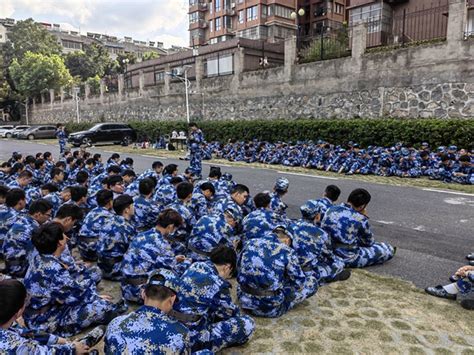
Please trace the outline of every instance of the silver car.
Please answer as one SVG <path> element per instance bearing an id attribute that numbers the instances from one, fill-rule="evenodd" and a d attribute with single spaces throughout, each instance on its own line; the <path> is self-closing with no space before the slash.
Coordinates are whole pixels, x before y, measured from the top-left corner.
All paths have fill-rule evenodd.
<path id="1" fill-rule="evenodd" d="M 14 126 L 12 125 L 2 125 L 4 126 L 0 126 L 0 137 L 4 137 L 4 133 L 7 131 L 14 129 Z"/>
<path id="2" fill-rule="evenodd" d="M 56 131 L 56 127 L 54 126 L 50 126 L 44 125 L 46 126 L 38 126 L 32 127 L 19 133 L 18 134 L 17 138 L 20 139 L 27 139 L 31 140 L 38 139 L 42 139 L 55 138 Z"/>
<path id="3" fill-rule="evenodd" d="M 7 130 L 4 131 L 3 136 L 4 138 L 8 138 L 15 137 L 18 133 L 23 131 L 31 127 L 32 126 L 26 125 L 17 125 L 19 126 L 15 126 L 13 129 Z"/>

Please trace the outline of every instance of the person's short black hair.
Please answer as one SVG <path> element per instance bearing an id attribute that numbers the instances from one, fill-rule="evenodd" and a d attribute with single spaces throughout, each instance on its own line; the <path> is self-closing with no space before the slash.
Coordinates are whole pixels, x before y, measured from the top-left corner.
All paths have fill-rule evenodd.
<path id="1" fill-rule="evenodd" d="M 139 193 L 142 195 L 146 195 L 144 196 L 151 194 L 154 190 L 155 185 L 151 179 L 145 178 L 139 182 Z"/>
<path id="2" fill-rule="evenodd" d="M 222 173 L 220 167 L 217 167 L 213 166 L 210 168 L 209 177 L 210 178 L 216 178 L 220 179 L 222 175 Z"/>
<path id="3" fill-rule="evenodd" d="M 246 192 L 249 193 L 250 193 L 249 188 L 245 185 L 241 184 L 237 184 L 232 188 L 231 193 L 231 195 L 237 193 L 241 194 Z"/>
<path id="4" fill-rule="evenodd" d="M 27 164 L 34 164 L 36 162 L 36 158 L 34 156 L 30 155 L 29 155 L 25 157 L 24 163 Z"/>
<path id="5" fill-rule="evenodd" d="M 147 298 L 157 301 L 164 301 L 171 297 L 177 294 L 171 289 L 163 285 L 153 285 L 152 282 L 155 281 L 164 281 L 165 277 L 160 274 L 156 274 L 151 277 L 149 281 L 144 288 L 144 292 Z"/>
<path id="6" fill-rule="evenodd" d="M 96 161 L 92 158 L 88 158 L 85 162 L 86 165 L 95 165 Z"/>
<path id="7" fill-rule="evenodd" d="M 229 264 L 231 267 L 234 274 L 236 272 L 237 256 L 235 250 L 231 247 L 220 245 L 213 249 L 210 254 L 210 261 L 216 265 L 222 265 Z"/>
<path id="8" fill-rule="evenodd" d="M 40 169 L 41 167 L 41 166 L 45 164 L 45 160 L 40 158 L 38 159 L 36 159 L 35 164 L 35 169 Z"/>
<path id="9" fill-rule="evenodd" d="M 71 193 L 71 200 L 75 202 L 77 202 L 83 198 L 83 197 L 87 197 L 88 191 L 86 187 L 82 186 L 72 186 L 70 191 Z"/>
<path id="10" fill-rule="evenodd" d="M 82 184 L 88 181 L 89 175 L 86 171 L 82 170 L 78 172 L 76 176 L 76 181 L 78 184 Z"/>
<path id="11" fill-rule="evenodd" d="M 121 173 L 121 168 L 119 166 L 115 165 L 112 165 L 107 168 L 107 173 L 110 174 L 110 173 L 119 174 Z"/>
<path id="12" fill-rule="evenodd" d="M 168 209 L 163 210 L 159 215 L 157 220 L 157 224 L 162 227 L 165 228 L 171 224 L 177 227 L 181 226 L 183 223 L 183 219 L 182 217 L 176 210 L 168 208 Z"/>
<path id="13" fill-rule="evenodd" d="M 357 208 L 366 205 L 370 202 L 371 198 L 370 194 L 367 190 L 359 188 L 360 189 L 356 189 L 351 192 L 348 198 L 348 202 Z"/>
<path id="14" fill-rule="evenodd" d="M 210 182 L 205 182 L 200 185 L 200 190 L 203 191 L 211 191 L 214 196 L 215 193 L 215 189 L 214 185 Z"/>
<path id="15" fill-rule="evenodd" d="M 429 156 L 429 152 L 427 151 L 421 151 L 420 153 L 420 157 L 424 158 L 425 157 Z"/>
<path id="16" fill-rule="evenodd" d="M 11 168 L 11 173 L 12 175 L 17 173 L 25 168 L 24 164 L 17 162 L 18 163 L 14 163 Z"/>
<path id="17" fill-rule="evenodd" d="M 73 220 L 78 221 L 82 220 L 84 216 L 83 209 L 78 206 L 77 205 L 68 203 L 69 204 L 64 204 L 60 207 L 55 216 L 55 218 L 62 219 L 64 219 L 70 216 Z"/>
<path id="18" fill-rule="evenodd" d="M 63 161 L 58 161 L 57 163 L 56 161 L 55 167 L 58 168 L 62 169 L 64 172 L 64 170 L 66 167 L 66 163 Z"/>
<path id="19" fill-rule="evenodd" d="M 109 163 L 111 160 L 120 159 L 120 155 L 117 153 L 113 153 L 108 160 Z"/>
<path id="20" fill-rule="evenodd" d="M 165 175 L 170 175 L 174 173 L 178 168 L 178 165 L 174 164 L 169 164 L 165 166 L 163 173 Z"/>
<path id="21" fill-rule="evenodd" d="M 136 173 L 133 171 L 135 170 L 127 169 L 126 170 L 125 169 L 121 175 L 122 176 L 127 176 L 136 177 Z"/>
<path id="22" fill-rule="evenodd" d="M 1 185 L 0 183 L 0 197 L 5 198 L 6 198 L 6 196 L 9 190 L 11 190 L 7 187 L 9 186 Z"/>
<path id="23" fill-rule="evenodd" d="M 80 154 L 80 151 L 77 150 L 72 153 L 74 159 L 78 158 Z"/>
<path id="24" fill-rule="evenodd" d="M 61 175 L 59 174 L 64 173 L 63 169 L 59 168 L 60 167 L 56 167 L 52 169 L 51 170 L 50 176 L 52 180 L 55 176 Z"/>
<path id="25" fill-rule="evenodd" d="M 198 125 L 194 122 L 190 122 L 188 125 L 188 127 L 198 127 Z"/>
<path id="26" fill-rule="evenodd" d="M 57 185 L 50 183 L 48 183 L 41 186 L 41 190 L 46 190 L 50 193 L 56 192 L 59 191 Z"/>
<path id="27" fill-rule="evenodd" d="M 471 159 L 470 158 L 468 155 L 463 155 L 459 157 L 459 162 L 470 162 Z"/>
<path id="28" fill-rule="evenodd" d="M 121 164 L 132 165 L 134 164 L 134 160 L 132 158 L 128 157 L 127 157 L 123 160 L 122 160 Z"/>
<path id="29" fill-rule="evenodd" d="M 172 177 L 170 181 L 170 184 L 175 185 L 179 184 L 179 183 L 183 182 L 183 180 L 181 177 L 177 176 L 174 176 L 176 177 Z"/>
<path id="30" fill-rule="evenodd" d="M 78 168 L 82 168 L 84 164 L 84 160 L 81 158 L 80 158 L 76 160 L 75 163 L 75 167 Z"/>
<path id="31" fill-rule="evenodd" d="M 163 163 L 160 161 L 154 161 L 152 164 L 152 169 L 156 169 L 158 167 L 163 167 Z"/>
<path id="32" fill-rule="evenodd" d="M 71 157 L 66 158 L 66 164 L 68 165 L 72 163 L 74 163 L 75 159 L 75 158 L 71 156 Z"/>
<path id="33" fill-rule="evenodd" d="M 0 167 L 3 168 L 11 168 L 12 166 L 13 165 L 9 162 L 5 162 L 1 163 Z"/>
<path id="34" fill-rule="evenodd" d="M 130 196 L 126 194 L 118 196 L 114 201 L 113 204 L 113 208 L 116 214 L 118 215 L 122 215 L 125 209 L 127 208 L 134 203 L 133 198 Z"/>
<path id="35" fill-rule="evenodd" d="M 118 183 L 122 183 L 123 182 L 123 178 L 122 177 L 118 175 L 113 175 L 115 176 L 109 176 L 107 182 L 107 186 L 110 188 L 114 186 Z"/>
<path id="36" fill-rule="evenodd" d="M 13 279 L 7 279 L 0 281 L 0 325 L 3 325 L 10 321 L 15 314 L 24 306 L 27 296 L 27 291 L 24 285 L 20 281 Z"/>
<path id="37" fill-rule="evenodd" d="M 176 190 L 178 199 L 180 199 L 182 200 L 188 197 L 192 193 L 194 189 L 193 184 L 192 184 L 188 182 L 182 182 L 177 185 Z"/>
<path id="38" fill-rule="evenodd" d="M 93 159 L 96 161 L 97 161 L 101 158 L 101 154 L 100 153 L 96 153 L 93 155 Z"/>
<path id="39" fill-rule="evenodd" d="M 334 202 L 339 198 L 341 191 L 338 186 L 334 185 L 328 185 L 325 190 L 325 194 L 327 198 Z"/>
<path id="40" fill-rule="evenodd" d="M 444 153 L 439 156 L 441 161 L 443 162 L 451 160 L 449 155 Z"/>
<path id="41" fill-rule="evenodd" d="M 57 123 L 56 126 L 56 128 L 59 128 L 65 126 L 61 123 Z"/>
<path id="42" fill-rule="evenodd" d="M 53 206 L 51 202 L 45 199 L 41 198 L 36 200 L 35 200 L 31 203 L 29 207 L 28 212 L 30 215 L 34 215 L 36 213 L 40 213 L 44 214 L 51 210 L 52 210 Z"/>
<path id="43" fill-rule="evenodd" d="M 58 223 L 54 222 L 50 222 L 42 225 L 37 229 L 33 231 L 32 236 L 32 242 L 33 244 L 40 254 L 44 254 L 48 255 L 53 254 L 56 250 L 58 246 L 59 241 L 63 240 L 64 236 L 64 231 L 62 226 Z"/>
<path id="44" fill-rule="evenodd" d="M 18 178 L 32 178 L 33 176 L 32 172 L 28 170 L 25 170 L 21 172 L 18 176 Z"/>
<path id="45" fill-rule="evenodd" d="M 21 200 L 25 200 L 26 199 L 26 195 L 24 190 L 19 188 L 13 188 L 8 191 L 6 195 L 6 199 L 5 203 L 7 207 L 11 207 L 12 208 L 18 204 Z"/>
<path id="46" fill-rule="evenodd" d="M 43 157 L 45 160 L 52 156 L 52 153 L 48 151 L 46 152 L 44 152 Z"/>
<path id="47" fill-rule="evenodd" d="M 103 190 L 98 191 L 96 195 L 96 199 L 98 206 L 103 207 L 105 207 L 109 202 L 113 200 L 113 193 L 112 191 L 103 189 Z"/>
<path id="48" fill-rule="evenodd" d="M 271 201 L 271 197 L 269 193 L 262 192 L 257 194 L 253 198 L 256 209 L 257 208 L 266 208 L 270 205 Z"/>

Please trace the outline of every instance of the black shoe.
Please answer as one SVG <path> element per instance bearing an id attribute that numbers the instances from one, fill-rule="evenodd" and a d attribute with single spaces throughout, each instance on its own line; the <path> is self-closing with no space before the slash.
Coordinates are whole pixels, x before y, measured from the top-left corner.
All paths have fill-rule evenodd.
<path id="1" fill-rule="evenodd" d="M 456 300 L 457 296 L 456 294 L 450 294 L 440 285 L 433 287 L 427 287 L 425 290 L 425 292 L 436 297 L 438 297 L 452 300 Z"/>
<path id="2" fill-rule="evenodd" d="M 106 330 L 106 326 L 102 325 L 103 326 L 98 326 L 93 329 L 82 338 L 78 340 L 83 343 L 89 347 L 93 347 L 94 346 L 101 340 L 104 335 Z"/>
<path id="3" fill-rule="evenodd" d="M 474 253 L 471 253 L 467 255 L 466 258 L 466 259 L 471 261 L 474 260 Z"/>
<path id="4" fill-rule="evenodd" d="M 347 269 L 344 269 L 343 271 L 338 274 L 334 280 L 335 281 L 344 281 L 350 278 L 351 275 L 351 271 Z"/>
<path id="5" fill-rule="evenodd" d="M 394 257 L 397 251 L 397 247 L 396 246 L 392 248 L 394 249 L 393 255 Z"/>
<path id="6" fill-rule="evenodd" d="M 474 299 L 464 299 L 466 300 L 462 300 L 460 303 L 463 308 L 469 310 L 474 310 Z"/>

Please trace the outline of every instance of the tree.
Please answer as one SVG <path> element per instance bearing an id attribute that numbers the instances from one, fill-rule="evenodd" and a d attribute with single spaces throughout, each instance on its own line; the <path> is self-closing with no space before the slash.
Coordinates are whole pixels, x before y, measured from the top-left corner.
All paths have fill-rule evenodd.
<path id="1" fill-rule="evenodd" d="M 136 54 L 128 52 L 127 53 L 121 54 L 118 55 L 116 60 L 118 64 L 117 71 L 119 73 L 125 73 L 128 64 L 129 65 L 134 64 L 137 62 L 137 58 Z"/>
<path id="2" fill-rule="evenodd" d="M 149 52 L 145 52 L 142 57 L 143 61 L 155 59 L 159 58 L 160 56 L 157 52 L 151 51 Z"/>
<path id="3" fill-rule="evenodd" d="M 20 61 L 27 52 L 39 53 L 44 55 L 61 54 L 61 48 L 55 36 L 52 35 L 38 23 L 34 22 L 31 18 L 26 20 L 17 22 L 11 29 L 8 35 L 8 40 L 5 45 L 4 49 L 5 55 L 5 60 L 8 66 L 15 57 Z"/>
<path id="4" fill-rule="evenodd" d="M 113 68 L 116 64 L 110 57 L 106 48 L 95 43 L 90 45 L 86 45 L 83 51 L 77 51 L 67 54 L 65 58 L 65 63 L 71 74 L 71 75 L 80 77 L 82 81 L 86 81 L 89 78 L 97 76 L 102 77 L 110 72 L 110 68 Z"/>
<path id="5" fill-rule="evenodd" d="M 23 97 L 34 97 L 49 89 L 53 89 L 57 90 L 62 86 L 66 86 L 72 83 L 73 80 L 69 72 L 64 63 L 63 58 L 56 54 L 46 55 L 39 53 L 26 52 L 21 60 L 15 58 L 9 67 L 10 75 L 14 82 L 17 90 Z"/>
<path id="6" fill-rule="evenodd" d="M 6 100 L 9 94 L 10 90 L 10 88 L 7 82 L 5 74 L 5 66 L 3 56 L 1 52 L 0 54 L 0 102 L 2 102 Z"/>

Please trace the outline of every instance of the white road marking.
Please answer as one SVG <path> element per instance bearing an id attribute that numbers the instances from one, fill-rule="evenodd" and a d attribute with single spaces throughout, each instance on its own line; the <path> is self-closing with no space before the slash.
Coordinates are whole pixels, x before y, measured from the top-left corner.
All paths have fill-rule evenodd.
<path id="1" fill-rule="evenodd" d="M 448 204 L 455 205 L 465 205 L 474 206 L 474 200 L 471 200 L 467 198 L 461 197 L 457 198 L 448 198 L 444 199 L 444 202 Z"/>
<path id="2" fill-rule="evenodd" d="M 426 227 L 422 225 L 418 226 L 412 229 L 419 231 L 426 231 Z"/>
<path id="3" fill-rule="evenodd" d="M 469 220 L 463 219 L 462 219 L 458 222 L 462 223 L 466 223 L 470 221 Z"/>
<path id="4" fill-rule="evenodd" d="M 421 190 L 426 191 L 428 191 L 442 193 L 458 195 L 473 197 L 474 197 L 474 194 L 460 192 L 450 191 L 436 189 L 424 188 Z"/>
<path id="5" fill-rule="evenodd" d="M 299 176 L 317 178 L 321 179 L 334 180 L 339 180 L 339 178 L 322 176 L 316 175 L 306 174 L 298 173 L 294 173 L 282 171 L 276 171 L 281 174 L 282 174 Z"/>
<path id="6" fill-rule="evenodd" d="M 392 225 L 396 223 L 392 221 L 387 221 L 379 220 L 375 222 L 377 222 L 383 224 Z"/>
<path id="7" fill-rule="evenodd" d="M 154 158 L 158 159 L 165 160 L 169 159 L 165 157 L 152 155 L 142 154 L 143 155 L 139 155 L 146 158 L 151 158 L 156 159 Z"/>
<path id="8" fill-rule="evenodd" d="M 203 162 L 202 164 L 204 165 L 217 166 L 232 167 L 232 165 L 219 163 L 213 163 Z"/>

